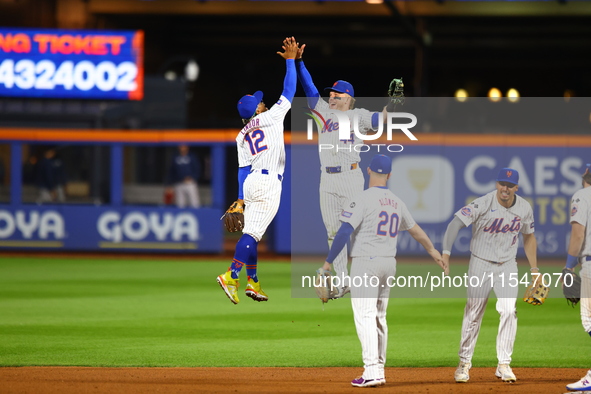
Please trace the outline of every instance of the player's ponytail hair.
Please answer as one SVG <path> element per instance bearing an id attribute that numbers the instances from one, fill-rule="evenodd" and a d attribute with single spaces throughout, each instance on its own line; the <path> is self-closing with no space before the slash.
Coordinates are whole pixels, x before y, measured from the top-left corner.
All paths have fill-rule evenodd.
<path id="1" fill-rule="evenodd" d="M 348 109 L 353 109 L 355 105 L 355 100 L 356 102 L 355 98 L 351 97 L 350 98 L 350 108 Z"/>

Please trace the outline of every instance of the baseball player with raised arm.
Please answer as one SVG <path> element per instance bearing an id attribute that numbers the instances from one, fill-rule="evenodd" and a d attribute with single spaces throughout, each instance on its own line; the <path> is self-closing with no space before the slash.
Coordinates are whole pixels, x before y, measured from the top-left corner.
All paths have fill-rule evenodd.
<path id="1" fill-rule="evenodd" d="M 279 207 L 285 161 L 284 133 L 284 118 L 290 109 L 296 88 L 296 74 L 294 62 L 297 51 L 296 40 L 292 37 L 286 39 L 283 46 L 284 52 L 276 52 L 286 60 L 287 69 L 284 81 L 284 89 L 278 101 L 269 109 L 264 105 L 262 92 L 258 91 L 251 95 L 243 96 L 238 103 L 238 111 L 245 125 L 236 138 L 239 153 L 248 147 L 247 152 L 250 152 L 250 160 L 242 158 L 240 164 L 251 164 L 239 168 L 239 184 L 242 184 L 245 207 L 243 235 L 237 243 L 233 260 L 227 272 L 217 277 L 217 281 L 233 304 L 238 304 L 239 273 L 246 264 L 247 277 L 246 295 L 256 301 L 267 301 L 268 297 L 261 287 L 257 273 L 257 246 L 270 223 L 276 214 Z"/>
<path id="2" fill-rule="evenodd" d="M 466 383 L 469 379 L 469 371 L 478 335 L 490 292 L 492 287 L 497 297 L 496 310 L 501 315 L 496 344 L 498 363 L 495 375 L 505 382 L 514 382 L 516 378 L 510 366 L 517 326 L 516 301 L 518 290 L 517 285 L 511 285 L 510 277 L 517 278 L 518 271 L 516 259 L 520 232 L 523 237 L 524 249 L 532 272 L 538 272 L 536 254 L 537 245 L 534 233 L 534 219 L 531 205 L 524 198 L 517 196 L 519 175 L 515 169 L 504 168 L 499 171 L 496 181 L 496 190 L 478 198 L 455 213 L 454 217 L 448 226 L 443 241 L 443 259 L 448 264 L 452 246 L 461 228 L 472 225 L 472 237 L 470 245 L 471 257 L 469 262 L 467 300 L 464 312 L 459 354 L 460 362 L 454 376 L 457 383 Z"/>
<path id="3" fill-rule="evenodd" d="M 375 155 L 367 171 L 369 176 L 369 188 L 355 196 L 344 205 L 340 215 L 341 225 L 335 237 L 327 258 L 322 268 L 330 272 L 331 266 L 351 236 L 355 232 L 351 252 L 352 259 L 351 274 L 351 299 L 357 333 L 362 346 L 362 356 L 364 364 L 364 373 L 350 383 L 354 386 L 359 387 L 379 386 L 386 383 L 384 372 L 388 335 L 386 315 L 390 291 L 389 282 L 393 279 L 396 272 L 396 260 L 397 236 L 400 231 L 406 231 L 426 249 L 429 254 L 447 274 L 447 267 L 425 232 L 416 224 L 404 202 L 390 191 L 386 185 L 390 175 L 392 162 L 390 158 L 384 155 Z"/>
<path id="4" fill-rule="evenodd" d="M 325 122 L 318 139 L 321 169 L 320 194 L 320 206 L 322 218 L 327 232 L 329 249 L 332 244 L 335 236 L 340 226 L 339 217 L 343 204 L 364 189 L 364 176 L 359 166 L 360 154 L 354 147 L 365 143 L 353 133 L 354 118 L 358 119 L 359 132 L 366 135 L 369 130 L 377 130 L 379 123 L 379 112 L 372 112 L 366 109 L 354 109 L 355 97 L 353 86 L 348 81 L 338 80 L 330 87 L 324 89 L 330 93 L 328 102 L 322 99 L 303 61 L 302 56 L 305 48 L 305 44 L 299 48 L 296 63 L 298 78 L 304 89 L 307 99 L 309 108 L 314 112 L 321 115 Z M 348 261 L 346 247 L 334 260 L 334 269 L 337 276 L 342 278 L 348 275 L 347 265 Z M 350 139 L 341 140 L 339 136 L 339 122 L 335 111 L 345 112 L 349 119 L 350 127 Z M 336 298 L 341 297 L 350 291 L 346 286 L 340 288 Z M 332 147 L 326 149 L 321 147 Z"/>
<path id="5" fill-rule="evenodd" d="M 591 336 L 591 186 L 591 164 L 587 164 L 586 169 L 582 177 L 582 182 L 583 188 L 574 194 L 571 201 L 571 217 L 570 221 L 571 225 L 571 233 L 566 264 L 566 268 L 573 271 L 576 266 L 581 263 L 582 267 L 579 273 L 581 278 L 581 295 L 580 299 L 581 307 L 581 319 L 584 330 Z M 567 385 L 566 388 L 573 391 L 591 391 L 591 370 L 589 370 L 585 376 L 577 382 Z"/>

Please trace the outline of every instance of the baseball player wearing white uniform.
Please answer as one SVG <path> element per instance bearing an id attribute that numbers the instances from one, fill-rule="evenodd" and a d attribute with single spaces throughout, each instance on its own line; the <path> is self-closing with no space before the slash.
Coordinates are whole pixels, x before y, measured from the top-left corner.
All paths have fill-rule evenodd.
<path id="1" fill-rule="evenodd" d="M 579 273 L 581 278 L 581 319 L 584 330 L 591 336 L 591 186 L 591 164 L 587 164 L 585 172 L 582 177 L 583 188 L 575 193 L 572 198 L 570 210 L 571 212 L 571 235 L 568 250 L 566 268 L 573 270 L 581 262 L 582 267 Z M 591 391 L 591 370 L 589 370 L 585 376 L 577 382 L 565 386 L 568 390 L 579 391 Z"/>
<path id="2" fill-rule="evenodd" d="M 498 365 L 495 375 L 506 382 L 514 382 L 516 378 L 510 367 L 517 326 L 516 305 L 518 287 L 509 285 L 511 276 L 516 277 L 518 272 L 516 257 L 519 242 L 518 235 L 523 234 L 524 249 L 532 271 L 538 272 L 536 254 L 537 245 L 534 234 L 534 219 L 531 205 L 524 199 L 517 195 L 519 174 L 515 169 L 504 168 L 499 171 L 496 181 L 496 190 L 478 198 L 455 213 L 453 221 L 449 224 L 443 240 L 443 259 L 449 263 L 450 251 L 460 229 L 472 225 L 472 237 L 470 246 L 471 256 L 468 273 L 467 301 L 464 313 L 459 354 L 460 362 L 455 374 L 456 382 L 468 382 L 473 353 L 492 286 L 498 299 L 495 307 L 500 315 L 500 321 L 496 343 Z M 473 279 L 479 281 L 477 286 Z"/>
<path id="3" fill-rule="evenodd" d="M 246 295 L 256 301 L 267 301 L 268 297 L 262 289 L 257 274 L 257 246 L 270 223 L 276 214 L 280 203 L 281 185 L 285 165 L 284 130 L 284 119 L 290 108 L 296 89 L 296 74 L 294 61 L 297 51 L 295 40 L 292 36 L 284 41 L 283 52 L 276 52 L 286 60 L 287 68 L 282 96 L 269 110 L 262 101 L 263 93 L 258 91 L 251 95 L 243 96 L 238 103 L 238 111 L 245 125 L 236 138 L 239 155 L 239 183 L 243 183 L 242 187 L 245 206 L 244 215 L 245 224 L 242 236 L 236 246 L 235 254 L 231 265 L 227 272 L 217 277 L 217 281 L 233 304 L 238 304 L 239 274 L 243 266 L 247 266 L 247 277 Z M 250 152 L 250 160 L 246 157 Z"/>
<path id="4" fill-rule="evenodd" d="M 364 182 L 363 173 L 359 167 L 360 157 L 359 149 L 353 148 L 364 144 L 363 140 L 357 137 L 353 131 L 354 119 L 358 124 L 360 133 L 367 134 L 369 130 L 377 130 L 379 123 L 379 113 L 363 109 L 353 109 L 354 103 L 354 87 L 348 82 L 339 79 L 332 86 L 324 89 L 330 92 L 328 103 L 321 98 L 302 59 L 305 43 L 299 49 L 296 61 L 296 67 L 298 74 L 298 78 L 304 89 L 310 108 L 324 119 L 324 124 L 318 139 L 319 146 L 327 149 L 319 149 L 319 154 L 321 167 L 320 196 L 320 207 L 323 221 L 327 232 L 329 249 L 340 226 L 339 217 L 343 204 L 363 190 Z M 334 261 L 334 268 L 336 275 L 342 278 L 348 275 L 347 265 L 348 261 L 346 248 L 344 248 Z M 350 138 L 342 141 L 339 137 L 339 122 L 335 111 L 344 112 L 349 119 L 351 129 L 349 131 Z M 350 290 L 346 287 L 340 287 L 337 297 L 341 297 Z"/>
<path id="5" fill-rule="evenodd" d="M 441 256 L 423 230 L 415 222 L 403 201 L 390 191 L 386 186 L 391 170 L 391 159 L 384 155 L 375 155 L 367 171 L 369 175 L 369 188 L 348 201 L 343 207 L 340 216 L 342 224 L 335 237 L 331 248 L 323 267 L 327 271 L 331 269 L 331 264 L 345 246 L 351 234 L 355 231 L 351 253 L 352 258 L 351 277 L 351 299 L 357 333 L 362 346 L 362 356 L 364 364 L 364 373 L 350 383 L 354 386 L 361 387 L 379 386 L 386 383 L 384 372 L 388 335 L 386 315 L 390 291 L 388 280 L 394 277 L 396 270 L 396 249 L 398 232 L 406 230 L 424 247 L 434 260 L 447 272 Z"/>

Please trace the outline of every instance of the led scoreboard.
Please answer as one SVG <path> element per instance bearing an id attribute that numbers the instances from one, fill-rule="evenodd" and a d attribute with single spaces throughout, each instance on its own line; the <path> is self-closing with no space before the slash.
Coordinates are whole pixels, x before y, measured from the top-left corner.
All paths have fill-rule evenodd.
<path id="1" fill-rule="evenodd" d="M 118 31 L 0 28 L 0 96 L 54 98 L 118 99 L 141 100 L 143 96 L 143 31 Z"/>

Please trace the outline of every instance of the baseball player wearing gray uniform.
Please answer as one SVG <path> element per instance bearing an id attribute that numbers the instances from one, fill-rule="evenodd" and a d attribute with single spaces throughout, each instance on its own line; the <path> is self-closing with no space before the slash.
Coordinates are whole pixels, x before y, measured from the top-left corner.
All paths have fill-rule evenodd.
<path id="1" fill-rule="evenodd" d="M 397 236 L 400 231 L 408 231 L 427 251 L 440 267 L 447 273 L 447 267 L 425 232 L 415 222 L 403 201 L 390 191 L 386 186 L 391 170 L 391 159 L 384 155 L 375 155 L 367 171 L 369 176 L 369 188 L 348 201 L 343 207 L 340 216 L 341 224 L 323 267 L 324 270 L 330 271 L 331 266 L 355 230 L 351 253 L 352 258 L 351 275 L 351 299 L 357 333 L 361 343 L 364 366 L 364 373 L 350 383 L 354 386 L 359 387 L 379 386 L 386 383 L 384 372 L 388 335 L 386 315 L 390 291 L 388 280 L 392 279 L 396 272 L 396 254 Z M 359 286 L 358 278 L 365 281 Z"/>
<path id="2" fill-rule="evenodd" d="M 457 383 L 463 383 L 469 381 L 469 371 L 478 335 L 490 292 L 492 286 L 498 299 L 495 307 L 500 315 L 500 321 L 496 343 L 498 365 L 495 374 L 505 382 L 514 382 L 516 378 L 510 367 L 517 326 L 516 305 L 518 287 L 510 284 L 510 277 L 517 277 L 518 271 L 516 257 L 519 241 L 518 235 L 522 233 L 525 253 L 533 272 L 538 272 L 536 254 L 537 243 L 534 234 L 534 219 L 531 205 L 524 199 L 517 195 L 519 175 L 515 169 L 504 168 L 499 171 L 496 181 L 496 190 L 478 198 L 455 213 L 454 217 L 448 226 L 443 241 L 443 260 L 449 262 L 452 246 L 461 228 L 472 225 L 472 237 L 470 245 L 471 255 L 468 272 L 467 302 L 465 306 L 459 354 L 460 362 L 454 376 Z M 478 285 L 471 279 L 478 279 Z"/>
<path id="3" fill-rule="evenodd" d="M 581 262 L 582 267 L 579 273 L 581 278 L 581 319 L 584 330 L 591 336 L 591 186 L 591 164 L 587 164 L 586 169 L 582 177 L 582 182 L 583 188 L 575 193 L 572 198 L 570 210 L 571 212 L 571 235 L 569 243 L 566 268 L 573 270 Z M 577 382 L 567 385 L 566 388 L 573 391 L 591 391 L 591 370 L 589 370 L 585 376 Z"/>
<path id="4" fill-rule="evenodd" d="M 360 133 L 365 134 L 370 130 L 377 130 L 379 123 L 379 112 L 374 112 L 364 109 L 354 109 L 355 98 L 353 86 L 348 81 L 338 80 L 330 87 L 324 89 L 330 92 L 328 102 L 320 98 L 320 94 L 314 84 L 310 74 L 304 64 L 302 57 L 305 48 L 305 44 L 299 48 L 296 63 L 298 78 L 304 89 L 310 108 L 320 114 L 325 121 L 318 139 L 319 146 L 332 148 L 319 151 L 321 168 L 320 195 L 320 206 L 322 218 L 327 232 L 329 249 L 332 244 L 335 236 L 340 226 L 339 216 L 344 203 L 362 191 L 364 187 L 364 176 L 359 166 L 360 154 L 353 146 L 363 145 L 364 141 L 353 132 L 354 119 L 357 119 Z M 347 264 L 348 260 L 346 247 L 336 258 L 333 265 L 336 275 L 342 278 L 348 276 Z M 339 123 L 335 111 L 345 112 L 350 121 L 349 139 L 341 140 L 339 136 Z M 346 287 L 340 287 L 337 297 L 342 297 L 350 290 Z"/>
<path id="5" fill-rule="evenodd" d="M 285 165 L 284 128 L 284 119 L 290 108 L 296 89 L 296 74 L 294 62 L 297 51 L 296 41 L 292 36 L 284 41 L 283 52 L 276 52 L 285 59 L 287 68 L 282 95 L 276 103 L 269 109 L 264 105 L 262 92 L 258 91 L 251 95 L 243 96 L 238 103 L 238 111 L 245 125 L 236 138 L 239 154 L 239 164 L 250 164 L 249 174 L 243 169 L 249 166 L 241 166 L 239 170 L 239 181 L 242 185 L 245 205 L 243 235 L 237 243 L 233 260 L 227 272 L 217 277 L 217 281 L 233 304 L 238 304 L 239 273 L 245 264 L 248 276 L 245 294 L 256 301 L 267 301 L 268 297 L 262 289 L 257 274 L 257 246 L 268 226 L 276 214 L 280 203 L 281 185 Z M 251 160 L 241 157 L 245 151 L 250 152 Z"/>

